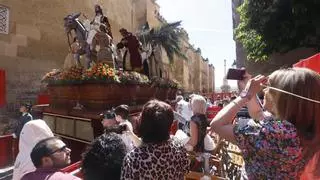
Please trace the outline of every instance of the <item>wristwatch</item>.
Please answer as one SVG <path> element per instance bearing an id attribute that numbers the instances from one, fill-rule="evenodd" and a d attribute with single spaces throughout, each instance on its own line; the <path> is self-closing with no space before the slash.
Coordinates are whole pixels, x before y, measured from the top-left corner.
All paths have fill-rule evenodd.
<path id="1" fill-rule="evenodd" d="M 249 100 L 252 98 L 251 94 L 247 92 L 249 91 L 245 90 L 242 90 L 240 94 L 239 95 L 241 98 Z"/>

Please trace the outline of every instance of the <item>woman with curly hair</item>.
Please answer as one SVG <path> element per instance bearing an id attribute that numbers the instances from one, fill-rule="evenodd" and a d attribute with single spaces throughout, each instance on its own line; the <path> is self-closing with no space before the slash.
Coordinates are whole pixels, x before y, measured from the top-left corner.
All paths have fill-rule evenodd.
<path id="1" fill-rule="evenodd" d="M 95 139 L 91 144 L 83 155 L 82 166 L 82 172 L 84 176 L 84 180 L 102 180 L 109 179 L 116 180 L 120 179 L 121 169 L 122 163 L 125 156 L 127 152 L 126 146 L 121 138 L 118 134 L 114 133 L 104 133 L 104 134 Z"/>

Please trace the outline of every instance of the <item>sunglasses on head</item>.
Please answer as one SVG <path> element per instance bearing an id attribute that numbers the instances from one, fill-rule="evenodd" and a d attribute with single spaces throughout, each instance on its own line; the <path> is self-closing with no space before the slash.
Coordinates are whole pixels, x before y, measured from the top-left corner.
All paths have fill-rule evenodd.
<path id="1" fill-rule="evenodd" d="M 116 117 L 114 113 L 105 113 L 107 114 L 103 114 L 103 119 L 114 119 Z"/>

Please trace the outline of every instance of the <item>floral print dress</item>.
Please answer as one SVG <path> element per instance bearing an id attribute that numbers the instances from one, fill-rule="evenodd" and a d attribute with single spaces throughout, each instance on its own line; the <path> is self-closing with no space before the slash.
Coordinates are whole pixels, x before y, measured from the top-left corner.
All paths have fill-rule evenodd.
<path id="1" fill-rule="evenodd" d="M 237 143 L 242 152 L 245 163 L 245 168 L 248 179 L 297 179 L 300 175 L 305 165 L 305 161 L 302 156 L 302 150 L 295 126 L 286 120 L 281 121 L 272 119 L 271 117 L 267 117 L 259 122 L 251 119 L 237 119 L 234 129 L 234 132 Z"/>

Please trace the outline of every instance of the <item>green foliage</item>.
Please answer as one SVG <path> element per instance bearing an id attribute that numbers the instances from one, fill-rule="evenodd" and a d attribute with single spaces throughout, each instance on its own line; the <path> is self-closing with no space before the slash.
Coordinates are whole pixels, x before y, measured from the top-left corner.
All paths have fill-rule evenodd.
<path id="1" fill-rule="evenodd" d="M 166 51 L 168 58 L 170 62 L 173 62 L 174 55 L 176 55 L 185 59 L 187 59 L 185 55 L 181 52 L 180 41 L 182 34 L 180 31 L 181 21 L 177 21 L 179 22 L 167 23 L 155 28 L 153 28 L 145 32 L 139 34 L 139 38 L 141 42 L 145 45 L 150 44 L 154 46 L 158 46 L 162 47 Z"/>
<path id="2" fill-rule="evenodd" d="M 320 48 L 320 1 L 316 0 L 245 0 L 243 4 L 238 9 L 240 16 L 240 23 L 236 30 L 236 37 L 243 45 L 247 51 L 249 60 L 266 60 L 271 53 L 278 52 L 283 53 L 301 47 Z"/>

